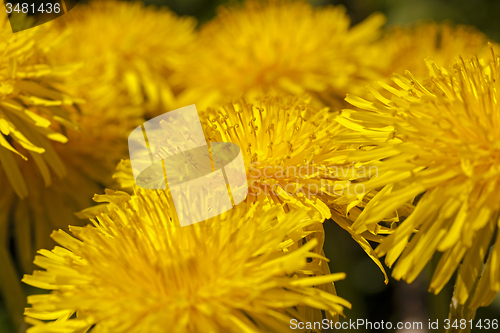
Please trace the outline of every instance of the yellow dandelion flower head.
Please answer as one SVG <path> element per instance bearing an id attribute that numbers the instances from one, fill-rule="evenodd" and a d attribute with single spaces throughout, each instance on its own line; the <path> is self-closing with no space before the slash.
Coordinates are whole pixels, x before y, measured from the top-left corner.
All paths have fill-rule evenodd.
<path id="1" fill-rule="evenodd" d="M 395 75 L 394 80 L 399 89 L 383 84 L 392 95 L 390 100 L 374 91 L 377 102 L 369 102 L 357 97 L 347 97 L 350 102 L 362 111 L 345 110 L 339 121 L 357 132 L 363 139 L 359 150 L 350 157 L 360 163 L 376 163 L 380 175 L 364 183 L 367 192 L 377 188 L 383 188 L 369 203 L 353 226 L 356 231 L 371 229 L 391 211 L 412 201 L 416 203 L 415 209 L 376 250 L 381 255 L 387 254 L 386 261 L 390 267 L 399 258 L 393 273 L 395 278 L 413 281 L 436 252 L 443 252 L 429 288 L 437 294 L 444 286 L 460 264 L 455 291 L 460 304 L 467 304 L 472 309 L 490 304 L 500 289 L 500 234 L 498 230 L 500 214 L 500 197 L 497 192 L 500 185 L 500 119 L 498 103 L 500 95 L 499 76 L 500 58 L 494 54 L 492 59 L 460 59 L 454 66 L 447 69 L 427 60 L 430 78 L 422 83 L 408 72 L 405 76 Z M 372 139 L 378 138 L 390 138 L 383 143 Z M 420 231 L 412 236 L 415 229 Z"/>
<path id="2" fill-rule="evenodd" d="M 86 5 L 79 5 L 58 20 L 60 32 L 67 34 L 67 38 L 60 43 L 60 47 L 52 55 L 57 61 L 82 62 L 82 69 L 76 73 L 76 89 L 88 100 L 93 101 L 98 100 L 101 104 L 114 105 L 140 106 L 150 112 L 157 112 L 162 103 L 169 104 L 173 102 L 175 88 L 170 84 L 169 76 L 192 46 L 195 36 L 196 20 L 190 17 L 179 17 L 168 9 L 145 6 L 142 2 L 116 1 L 93 1 Z"/>
<path id="3" fill-rule="evenodd" d="M 428 69 L 424 59 L 431 58 L 438 66 L 448 66 L 454 64 L 458 55 L 469 58 L 477 54 L 481 57 L 489 55 L 489 49 L 487 46 L 487 37 L 473 26 L 459 25 L 454 25 L 450 22 L 437 23 L 435 22 L 421 22 L 416 24 L 407 26 L 396 26 L 389 29 L 382 39 L 378 42 L 380 50 L 385 55 L 379 59 L 387 61 L 387 77 L 391 76 L 393 72 L 401 74 L 406 70 L 410 71 L 413 75 L 420 79 L 425 79 L 428 75 Z"/>
<path id="4" fill-rule="evenodd" d="M 54 246 L 52 240 L 48 237 L 52 229 L 66 228 L 68 224 L 79 225 L 85 222 L 86 214 L 74 214 L 92 205 L 92 194 L 101 192 L 104 187 L 112 187 L 118 185 L 113 181 L 112 176 L 118 162 L 127 155 L 127 136 L 130 131 L 141 123 L 143 119 L 136 108 L 109 108 L 104 111 L 97 108 L 93 108 L 85 104 L 73 118 L 79 129 L 66 128 L 65 132 L 68 142 L 64 144 L 54 143 L 50 147 L 54 153 L 46 158 L 56 158 L 63 165 L 65 172 L 64 177 L 60 178 L 52 177 L 50 171 L 40 172 L 36 169 L 36 160 L 28 160 L 20 166 L 20 170 L 25 175 L 29 196 L 21 201 L 11 194 L 12 204 L 6 209 L 12 213 L 4 218 L 14 225 L 23 226 L 14 236 L 19 265 L 24 273 L 32 270 L 32 255 L 36 249 Z"/>
<path id="5" fill-rule="evenodd" d="M 206 133 L 209 141 L 230 142 L 238 144 L 242 150 L 247 171 L 250 198 L 262 196 L 275 203 L 289 202 L 289 207 L 314 207 L 327 219 L 331 215 L 326 203 L 329 197 L 335 198 L 333 187 L 336 183 L 334 165 L 343 165 L 346 155 L 338 152 L 331 138 L 340 131 L 340 126 L 334 122 L 333 114 L 329 112 L 328 108 L 318 109 L 310 105 L 308 101 L 291 96 L 267 96 L 249 101 L 241 99 L 234 103 L 228 103 L 218 108 L 210 108 L 203 114 Z"/>
<path id="6" fill-rule="evenodd" d="M 5 215 L 0 216 L 0 222 L 19 226 L 14 234 L 18 262 L 23 271 L 31 270 L 34 249 L 51 245 L 48 235 L 55 228 L 65 227 L 69 221 L 77 222 L 73 213 L 90 205 L 92 195 L 101 190 L 103 185 L 110 185 L 111 176 L 116 164 L 127 152 L 126 138 L 128 131 L 138 125 L 142 120 L 141 110 L 131 107 L 109 107 L 104 110 L 100 103 L 81 105 L 85 102 L 60 91 L 70 92 L 72 79 L 77 66 L 54 59 L 52 52 L 65 37 L 54 27 L 52 22 L 27 30 L 15 33 L 10 32 L 9 22 L 6 16 L 1 20 L 2 28 L 1 41 L 5 53 L 0 62 L 0 82 L 4 89 L 0 112 L 0 178 L 2 184 L 10 182 L 11 186 L 2 187 Z"/>
<path id="7" fill-rule="evenodd" d="M 334 120 L 334 116 L 327 108 L 317 109 L 304 99 L 288 95 L 275 96 L 265 95 L 252 100 L 240 99 L 233 103 L 227 103 L 220 107 L 203 110 L 199 114 L 207 142 L 231 142 L 237 144 L 241 149 L 245 163 L 250 194 L 248 198 L 260 198 L 278 204 L 287 203 L 290 208 L 312 208 L 320 213 L 325 218 L 329 218 L 331 214 L 327 205 L 319 197 L 326 201 L 330 197 L 332 202 L 337 196 L 327 191 L 327 187 L 335 185 L 334 170 L 328 167 L 340 164 L 347 158 L 344 152 L 338 153 L 331 137 L 341 128 Z M 161 148 L 152 153 L 162 156 L 164 151 L 177 151 L 192 141 L 190 126 L 193 122 L 188 119 L 179 119 L 175 124 L 165 124 L 156 142 L 161 142 Z M 129 162 L 122 162 L 115 176 L 124 187 L 131 187 L 133 180 Z M 184 129 L 185 137 L 172 139 L 168 134 L 170 126 Z M 144 163 L 150 164 L 149 156 L 145 156 Z M 200 167 L 195 163 L 187 163 L 196 167 Z M 161 140 L 162 132 L 166 138 Z"/>
<path id="8" fill-rule="evenodd" d="M 126 138 L 129 131 L 143 121 L 142 110 L 128 106 L 105 106 L 101 101 L 82 106 L 83 100 L 72 97 L 78 93 L 72 87 L 72 83 L 80 76 L 74 71 L 78 68 L 69 61 L 54 56 L 54 52 L 67 37 L 53 26 L 58 20 L 24 31 L 12 33 L 6 16 L 1 17 L 2 30 L 0 41 L 4 56 L 0 60 L 0 92 L 1 96 L 0 121 L 0 182 L 2 189 L 0 200 L 0 225 L 5 226 L 5 241 L 11 242 L 15 250 L 9 251 L 10 247 L 2 243 L 1 262 L 5 275 L 0 284 L 3 299 L 16 322 L 22 322 L 23 291 L 17 277 L 20 272 L 32 271 L 32 258 L 36 249 L 50 247 L 54 245 L 49 236 L 51 230 L 65 228 L 69 224 L 82 224 L 73 213 L 92 205 L 91 195 L 101 191 L 103 186 L 111 186 L 111 176 L 117 162 L 127 154 Z"/>
<path id="9" fill-rule="evenodd" d="M 321 309 L 332 319 L 350 304 L 336 295 L 321 290 L 315 287 L 344 278 L 344 274 L 323 274 L 320 266 L 307 264 L 307 258 L 326 259 L 310 251 L 315 245 L 314 240 L 297 247 L 306 233 L 303 228 L 318 221 L 299 211 L 278 222 L 276 218 L 278 210 L 257 204 L 243 204 L 222 215 L 194 225 L 180 227 L 166 190 L 139 190 L 131 197 L 123 192 L 110 192 L 99 199 L 110 201 L 108 214 L 101 214 L 93 224 L 83 228 L 71 227 L 73 237 L 61 231 L 55 232 L 51 235 L 61 246 L 51 251 L 41 250 L 34 263 L 45 269 L 24 277 L 24 282 L 42 288 L 52 290 L 51 294 L 30 296 L 28 301 L 33 307 L 26 309 L 27 320 L 34 325 L 28 332 L 52 332 L 56 331 L 77 332 L 91 328 L 100 332 L 163 332 L 166 328 L 178 332 L 259 332 L 282 331 L 289 327 L 291 318 L 308 318 L 307 313 L 314 313 L 321 318 Z"/>
<path id="10" fill-rule="evenodd" d="M 304 1 L 255 1 L 249 0 L 238 6 L 221 7 L 217 17 L 201 28 L 195 54 L 189 57 L 178 73 L 186 88 L 183 96 L 189 103 L 204 99 L 208 105 L 246 94 L 249 98 L 264 92 L 275 91 L 297 94 L 308 92 L 317 93 L 328 99 L 343 100 L 347 90 L 362 89 L 371 78 L 377 77 L 375 71 L 376 62 L 369 56 L 371 49 L 371 42 L 379 37 L 379 28 L 385 20 L 381 15 L 374 15 L 362 23 L 354 27 L 350 28 L 350 20 L 342 6 L 335 7 L 331 6 L 315 9 Z"/>
<path id="11" fill-rule="evenodd" d="M 235 102 L 225 104 L 219 107 L 202 110 L 199 114 L 207 142 L 229 142 L 237 144 L 241 150 L 246 168 L 248 191 L 246 202 L 258 201 L 281 206 L 285 212 L 301 209 L 320 216 L 321 221 L 331 218 L 349 232 L 377 264 L 384 271 L 365 236 L 377 242 L 378 238 L 370 234 L 356 235 L 352 232 L 346 205 L 338 205 L 334 202 L 346 195 L 343 190 L 348 188 L 350 183 L 348 179 L 339 179 L 352 177 L 354 166 L 346 164 L 346 145 L 336 143 L 337 137 L 348 133 L 334 120 L 334 114 L 329 112 L 328 108 L 317 109 L 306 100 L 290 95 L 264 95 L 251 100 L 242 98 Z M 160 139 L 155 138 L 153 142 L 161 142 L 158 148 L 153 146 L 153 154 L 162 156 L 164 151 L 173 152 L 181 150 L 183 143 L 193 147 L 190 126 L 194 122 L 189 119 L 179 119 L 178 122 L 163 125 L 159 134 Z M 114 176 L 124 188 L 130 188 L 135 185 L 130 161 L 121 161 Z M 365 202 L 361 201 L 357 206 L 349 208 L 352 216 L 358 216 Z M 172 132 L 171 125 L 177 134 L 181 128 L 185 136 L 173 139 L 167 134 Z M 199 168 L 199 163 L 190 161 L 180 164 Z M 316 229 L 316 237 L 324 237 L 322 226 Z M 149 155 L 143 158 L 144 165 L 151 165 Z M 160 177 L 163 182 L 163 172 Z"/>
<path id="12" fill-rule="evenodd" d="M 2 299 L 16 324 L 22 323 L 23 291 L 17 272 L 19 267 L 30 271 L 34 244 L 47 244 L 42 241 L 53 228 L 50 223 L 38 223 L 42 220 L 49 221 L 49 216 L 43 213 L 44 207 L 54 207 L 53 202 L 39 191 L 70 174 L 54 146 L 68 142 L 66 129 L 77 129 L 74 117 L 78 111 L 73 103 L 81 101 L 68 94 L 63 92 L 68 76 L 75 68 L 72 64 L 63 65 L 49 62 L 48 54 L 58 40 L 58 34 L 53 32 L 51 23 L 13 34 L 6 14 L 0 18 L 0 46 L 2 53 L 0 64 L 0 180 L 1 187 L 0 202 L 0 224 L 3 230 L 0 245 L 0 261 L 3 277 L 0 282 Z M 14 24 L 31 24 L 21 14 Z M 27 201 L 35 198 L 41 202 L 34 210 Z M 60 210 L 54 210 L 50 218 L 60 218 Z M 57 203 L 64 207 L 68 203 L 67 196 Z M 3 2 L 0 6 L 0 12 L 6 13 Z M 15 247 L 15 251 L 10 251 L 9 243 Z M 14 242 L 10 243 L 12 235 Z"/>
<path id="13" fill-rule="evenodd" d="M 60 131 L 60 125 L 75 127 L 71 117 L 74 112 L 72 106 L 76 99 L 60 91 L 58 87 L 61 80 L 68 74 L 69 66 L 49 65 L 46 56 L 46 52 L 51 46 L 45 33 L 39 27 L 16 33 L 12 33 L 7 16 L 3 15 L 0 19 L 0 46 L 3 55 L 0 60 L 0 172 L 11 185 L 17 195 L 22 198 L 28 195 L 27 184 L 18 166 L 24 160 L 32 158 L 41 172 L 47 173 L 50 168 L 53 172 L 61 178 L 65 172 L 64 167 L 51 147 L 50 141 L 65 143 L 67 139 Z M 5 10 L 5 6 L 1 4 L 0 11 Z"/>

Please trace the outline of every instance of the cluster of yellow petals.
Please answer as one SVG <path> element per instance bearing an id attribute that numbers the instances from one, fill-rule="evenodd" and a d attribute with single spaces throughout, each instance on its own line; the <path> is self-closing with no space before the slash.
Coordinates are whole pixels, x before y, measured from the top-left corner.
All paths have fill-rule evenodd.
<path id="1" fill-rule="evenodd" d="M 379 255 L 386 255 L 386 262 L 390 267 L 398 260 L 393 271 L 393 277 L 412 282 L 436 252 L 443 252 L 429 288 L 436 294 L 442 289 L 459 266 L 455 291 L 457 301 L 473 309 L 490 304 L 500 289 L 500 237 L 498 230 L 500 223 L 500 197 L 497 192 L 500 185 L 500 116 L 498 103 L 500 96 L 500 58 L 494 54 L 487 58 L 459 59 L 455 65 L 447 68 L 437 66 L 432 60 L 427 61 L 430 77 L 424 81 L 417 80 L 409 71 L 405 76 L 397 75 L 393 79 L 398 88 L 382 83 L 392 97 L 387 99 L 372 88 L 376 101 L 371 102 L 349 95 L 347 100 L 362 110 L 344 110 L 338 121 L 358 133 L 362 140 L 358 141 L 359 149 L 351 154 L 350 158 L 357 163 L 371 163 L 379 168 L 379 176 L 364 182 L 366 193 L 380 188 L 352 226 L 358 232 L 369 230 L 376 233 L 378 223 L 395 209 L 407 205 L 414 205 L 414 210 L 376 250 Z"/>
<path id="2" fill-rule="evenodd" d="M 389 80 L 393 73 L 403 73 L 409 70 L 417 79 L 425 79 L 428 75 L 428 68 L 424 59 L 430 58 L 439 66 L 445 66 L 452 65 L 458 55 L 468 59 L 476 54 L 480 57 L 489 56 L 488 39 L 484 34 L 474 27 L 463 25 L 455 25 L 450 22 L 437 23 L 431 21 L 405 26 L 396 26 L 389 28 L 382 38 L 377 42 L 381 54 L 379 58 L 384 62 L 385 72 L 383 78 Z"/>
<path id="3" fill-rule="evenodd" d="M 217 16 L 201 28 L 195 47 L 195 53 L 186 57 L 177 74 L 178 82 L 186 87 L 179 98 L 185 105 L 195 103 L 201 107 L 216 105 L 242 96 L 253 98 L 263 93 L 276 92 L 299 94 L 306 92 L 314 94 L 323 101 L 341 105 L 347 91 L 363 92 L 366 84 L 380 77 L 378 62 L 370 54 L 375 52 L 372 45 L 381 33 L 380 28 L 385 18 L 379 14 L 375 14 L 353 28 L 343 6 L 328 6 L 315 9 L 306 1 L 291 1 L 271 0 L 269 1 L 246 1 L 239 6 L 235 5 L 220 8 Z"/>
<path id="4" fill-rule="evenodd" d="M 2 240 L 0 248 L 0 261 L 6 276 L 0 285 L 5 300 L 17 323 L 21 322 L 24 295 L 18 276 L 33 269 L 32 259 L 37 249 L 52 247 L 54 243 L 49 237 L 52 230 L 87 222 L 78 219 L 75 213 L 93 204 L 92 196 L 106 187 L 116 186 L 111 176 L 119 160 L 127 155 L 127 137 L 131 130 L 143 122 L 146 114 L 162 112 L 162 107 L 171 103 L 174 95 L 169 85 L 168 76 L 193 39 L 195 22 L 193 18 L 181 18 L 166 9 L 156 10 L 135 2 L 111 1 L 96 1 L 89 5 L 80 5 L 57 20 L 13 34 L 6 14 L 0 18 L 1 29 L 0 44 L 3 55 L 0 60 L 0 181 L 2 185 L 0 222 L 2 239 L 13 240 L 14 254 Z M 123 28 L 134 23 L 130 34 L 123 34 Z M 30 19 L 19 15 L 20 24 L 29 24 Z M 3 3 L 0 12 L 6 11 Z"/>
<path id="5" fill-rule="evenodd" d="M 246 200 L 250 202 L 259 201 L 283 206 L 284 211 L 302 210 L 321 215 L 321 221 L 331 218 L 343 228 L 348 231 L 380 268 L 383 273 L 384 269 L 367 240 L 379 241 L 381 237 L 366 233 L 358 236 L 351 230 L 352 217 L 359 215 L 361 208 L 366 202 L 352 208 L 348 217 L 346 205 L 339 205 L 335 202 L 345 195 L 344 190 L 350 185 L 344 174 L 352 173 L 354 166 L 346 162 L 346 151 L 350 147 L 336 142 L 336 136 L 348 135 L 348 131 L 335 121 L 335 115 L 326 108 L 316 108 L 307 100 L 290 95 L 268 95 L 253 99 L 240 99 L 231 103 L 226 103 L 217 108 L 209 108 L 199 113 L 206 139 L 210 142 L 233 142 L 241 148 L 246 167 L 249 192 Z M 134 181 L 130 161 L 122 161 L 115 176 L 124 188 L 132 188 Z M 180 143 L 163 140 L 165 150 L 171 145 L 175 146 Z M 323 229 L 320 224 L 316 232 L 316 237 L 324 237 Z M 188 134 L 184 140 L 190 139 Z"/>
<path id="6" fill-rule="evenodd" d="M 62 87 L 76 67 L 70 64 L 62 65 L 52 63 L 48 54 L 58 40 L 58 35 L 50 31 L 50 24 L 44 27 L 37 27 L 17 33 L 12 32 L 3 2 L 0 6 L 0 47 L 2 54 L 0 58 L 0 254 L 0 264 L 2 268 L 2 279 L 0 279 L 0 288 L 3 298 L 14 320 L 18 323 L 22 321 L 22 311 L 24 304 L 22 287 L 18 277 L 18 262 L 27 271 L 32 269 L 33 248 L 46 245 L 47 234 L 52 228 L 50 223 L 31 224 L 45 218 L 40 212 L 44 204 L 37 209 L 32 209 L 27 202 L 28 198 L 40 196 L 39 190 L 57 183 L 69 173 L 63 161 L 60 157 L 55 146 L 65 144 L 69 139 L 63 128 L 72 129 L 79 128 L 73 116 L 78 113 L 74 103 L 82 101 L 64 91 Z M 14 236 L 15 258 L 10 251 L 10 236 Z M 40 185 L 35 186 L 33 179 Z"/>
<path id="7" fill-rule="evenodd" d="M 385 274 L 379 259 L 383 255 L 395 278 L 413 282 L 437 252 L 442 253 L 429 289 L 437 294 L 458 270 L 454 297 L 458 303 L 473 310 L 491 303 L 500 290 L 500 105 L 500 60 L 485 35 L 471 27 L 426 22 L 408 27 L 395 27 L 382 34 L 383 16 L 376 13 L 354 27 L 342 6 L 314 7 L 307 2 L 286 0 L 248 1 L 221 7 L 216 17 L 197 30 L 194 18 L 180 17 L 168 9 L 115 0 L 80 5 L 54 22 L 13 34 L 5 15 L 0 18 L 0 182 L 0 264 L 5 272 L 0 282 L 3 297 L 17 323 L 21 322 L 19 271 L 31 271 L 34 250 L 52 247 L 49 231 L 83 223 L 76 218 L 92 217 L 92 225 L 70 227 L 72 236 L 60 230 L 51 235 L 60 244 L 51 251 L 41 249 L 34 263 L 45 270 L 24 277 L 23 282 L 52 292 L 29 297 L 25 313 L 30 333 L 75 332 L 188 332 L 280 332 L 289 329 L 292 317 L 304 321 L 336 320 L 350 304 L 335 294 L 333 282 L 344 278 L 344 274 L 331 274 L 323 250 L 325 235 L 322 222 L 330 219 L 346 230 Z M 188 104 L 197 104 L 206 141 L 238 144 L 246 164 L 249 196 L 231 211 L 194 225 L 180 227 L 169 190 L 146 190 L 136 187 L 129 159 L 117 162 L 127 156 L 127 134 L 149 118 Z M 92 195 L 119 186 L 130 193 L 108 190 L 93 199 L 101 204 L 90 208 Z M 178 149 L 178 141 L 166 139 L 164 149 Z M 13 237 L 14 255 L 3 241 Z M 340 111 L 348 102 L 356 108 Z M 370 242 L 381 243 L 374 251 Z"/>
<path id="8" fill-rule="evenodd" d="M 181 89 L 172 83 L 171 76 L 185 56 L 194 52 L 193 47 L 195 36 L 196 19 L 189 17 L 180 17 L 168 9 L 145 5 L 137 1 L 93 1 L 86 5 L 79 5 L 56 21 L 59 33 L 68 36 L 60 46 L 51 53 L 51 59 L 58 62 L 81 63 L 81 68 L 74 74 L 73 90 L 88 101 L 108 108 L 127 107 L 136 107 L 138 112 L 156 115 L 173 106 L 175 102 L 175 96 Z"/>
<path id="9" fill-rule="evenodd" d="M 67 138 L 59 129 L 60 125 L 71 127 L 77 127 L 70 117 L 76 111 L 72 107 L 76 99 L 61 91 L 58 86 L 72 70 L 72 66 L 51 65 L 47 57 L 47 52 L 52 46 L 51 41 L 55 37 L 50 33 L 46 33 L 43 29 L 35 28 L 13 34 L 6 14 L 0 17 L 0 46 L 2 50 L 2 56 L 0 60 L 0 98 L 0 161 L 1 171 L 0 176 L 8 182 L 19 197 L 25 198 L 28 194 L 27 184 L 19 168 L 19 164 L 24 160 L 33 159 L 44 178 L 45 183 L 49 186 L 51 179 L 49 168 L 59 177 L 64 177 L 65 171 L 62 162 L 55 157 L 56 153 L 51 146 L 51 142 L 67 143 Z M 5 11 L 5 5 L 1 4 L 0 11 Z"/>
<path id="10" fill-rule="evenodd" d="M 53 232 L 52 237 L 62 246 L 50 251 L 42 250 L 34 262 L 44 269 L 24 278 L 24 282 L 40 288 L 52 290 L 51 294 L 30 296 L 28 301 L 33 307 L 26 309 L 29 322 L 35 325 L 27 332 L 81 332 L 90 329 L 100 332 L 161 332 L 166 329 L 179 332 L 280 332 L 287 329 L 292 318 L 304 320 L 322 320 L 324 311 L 327 319 L 334 320 L 349 303 L 335 295 L 332 282 L 343 279 L 346 274 L 324 274 L 321 265 L 327 259 L 310 251 L 318 244 L 315 240 L 302 245 L 308 227 L 321 221 L 300 211 L 278 218 L 280 210 L 261 203 L 243 203 L 223 214 L 206 221 L 181 228 L 169 192 L 165 190 L 143 190 L 136 187 L 136 194 L 131 196 L 123 192 L 108 191 L 106 195 L 99 196 L 99 201 L 108 201 L 109 213 L 99 215 L 92 226 L 71 228 L 73 237 L 62 231 Z M 317 287 L 330 284 L 331 293 Z"/>

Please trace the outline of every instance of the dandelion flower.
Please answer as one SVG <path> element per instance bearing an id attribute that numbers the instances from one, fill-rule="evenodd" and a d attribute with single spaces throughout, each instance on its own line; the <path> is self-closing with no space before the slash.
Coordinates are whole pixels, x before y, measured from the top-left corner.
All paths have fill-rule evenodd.
<path id="1" fill-rule="evenodd" d="M 154 114 L 173 103 L 177 88 L 170 83 L 170 76 L 180 61 L 191 48 L 194 40 L 196 21 L 189 17 L 180 17 L 166 8 L 146 7 L 142 2 L 114 1 L 93 1 L 87 5 L 79 5 L 58 20 L 59 32 L 69 35 L 53 53 L 52 57 L 55 61 L 78 62 L 84 64 L 75 75 L 75 91 L 80 93 L 86 100 L 93 101 L 99 100 L 100 104 L 112 105 L 139 106 L 150 114 Z"/>
<path id="2" fill-rule="evenodd" d="M 249 101 L 241 99 L 234 103 L 228 103 L 218 108 L 210 108 L 201 116 L 208 141 L 236 143 L 242 149 L 249 181 L 250 197 L 264 196 L 269 200 L 279 204 L 288 202 L 290 210 L 294 205 L 316 210 L 321 213 L 323 218 L 328 218 L 332 215 L 326 203 L 336 198 L 333 188 L 336 183 L 336 169 L 330 168 L 344 163 L 346 155 L 342 152 L 338 152 L 332 144 L 332 137 L 342 129 L 335 121 L 328 108 L 318 109 L 310 105 L 308 101 L 291 96 L 265 97 Z"/>
<path id="3" fill-rule="evenodd" d="M 335 7 L 331 6 L 315 9 L 309 4 L 303 1 L 255 1 L 249 0 L 242 5 L 221 7 L 216 18 L 201 28 L 200 35 L 196 44 L 196 52 L 187 56 L 185 62 L 178 71 L 179 81 L 187 88 L 179 98 L 186 104 L 195 103 L 199 106 L 222 102 L 239 97 L 243 94 L 250 98 L 270 91 L 300 94 L 307 92 L 318 96 L 326 102 L 338 104 L 342 102 L 347 91 L 364 91 L 364 86 L 379 75 L 376 61 L 371 57 L 372 43 L 379 35 L 379 28 L 384 22 L 383 16 L 376 14 L 354 27 L 350 27 L 350 20 L 342 6 Z"/>
<path id="4" fill-rule="evenodd" d="M 344 195 L 343 191 L 349 184 L 348 180 L 340 180 L 340 174 L 352 172 L 353 166 L 346 163 L 345 146 L 335 144 L 335 136 L 342 135 L 343 131 L 328 108 L 317 109 L 306 100 L 289 95 L 275 96 L 267 95 L 248 101 L 244 99 L 215 108 L 209 108 L 199 113 L 207 142 L 229 142 L 237 144 L 241 149 L 246 168 L 248 188 L 247 202 L 259 201 L 281 206 L 285 212 L 301 209 L 320 216 L 321 221 L 331 218 L 350 233 L 384 272 L 382 267 L 365 236 L 370 240 L 378 241 L 380 237 L 367 233 L 363 235 L 354 234 L 350 227 L 350 217 L 346 216 L 347 207 L 333 203 Z M 155 138 L 154 142 L 161 142 L 161 149 L 166 151 L 179 149 L 179 144 L 191 141 L 189 126 L 192 122 L 187 119 L 164 127 L 159 135 L 170 132 L 168 126 L 185 129 L 185 137 L 173 140 L 167 135 L 164 140 Z M 114 177 L 125 187 L 130 187 L 134 182 L 130 161 L 121 161 Z M 362 203 L 357 207 L 352 207 L 351 212 L 353 216 L 361 212 Z M 324 237 L 323 227 L 319 224 L 315 237 Z M 145 156 L 145 163 L 150 164 L 149 156 Z M 163 154 L 155 151 L 154 154 Z"/>
<path id="5" fill-rule="evenodd" d="M 397 75 L 393 78 L 399 89 L 383 84 L 392 95 L 390 100 L 375 92 L 376 102 L 368 102 L 358 97 L 348 96 L 347 100 L 363 110 L 359 111 L 346 110 L 337 120 L 355 131 L 361 139 L 360 149 L 350 157 L 358 163 L 372 163 L 378 166 L 379 175 L 364 183 L 367 192 L 377 188 L 383 188 L 372 199 L 352 226 L 358 232 L 372 230 L 391 211 L 413 201 L 416 205 L 413 212 L 397 226 L 396 230 L 382 242 L 376 250 L 379 255 L 386 255 L 386 262 L 390 267 L 397 261 L 392 276 L 412 283 L 436 252 L 442 253 L 429 289 L 438 294 L 459 267 L 454 295 L 458 303 L 473 309 L 490 304 L 500 289 L 500 234 L 498 230 L 500 211 L 500 197 L 497 192 L 500 185 L 499 107 L 500 81 L 500 58 L 493 54 L 493 58 L 460 60 L 451 68 L 438 67 L 433 61 L 427 60 L 430 78 L 422 83 L 408 72 L 403 76 Z"/>
<path id="6" fill-rule="evenodd" d="M 60 91 L 57 86 L 61 78 L 67 75 L 71 68 L 67 66 L 49 66 L 44 49 L 50 45 L 43 45 L 36 41 L 38 35 L 43 34 L 39 28 L 35 28 L 17 33 L 12 33 L 7 16 L 3 14 L 0 20 L 0 42 L 3 54 L 0 60 L 0 94 L 1 98 L 0 123 L 0 164 L 3 172 L 18 196 L 24 199 L 28 194 L 27 185 L 18 167 L 18 162 L 30 158 L 34 159 L 40 171 L 46 172 L 49 168 L 59 177 L 64 176 L 64 168 L 60 160 L 48 157 L 55 154 L 49 142 L 67 142 L 67 138 L 58 130 L 59 125 L 76 126 L 71 120 L 71 116 L 74 111 L 71 107 L 74 103 L 75 99 Z M 5 6 L 1 4 L 0 10 L 5 10 Z"/>
<path id="7" fill-rule="evenodd" d="M 0 200 L 0 223 L 1 227 L 0 262 L 3 277 L 0 281 L 0 290 L 14 321 L 18 323 L 22 322 L 23 294 L 16 272 L 17 261 L 27 254 L 32 257 L 31 247 L 21 235 L 31 236 L 32 225 L 29 218 L 34 219 L 35 212 L 26 209 L 26 198 L 34 195 L 32 179 L 40 182 L 42 188 L 60 180 L 67 175 L 67 169 L 53 146 L 69 141 L 63 130 L 78 128 L 73 118 L 77 112 L 73 104 L 79 100 L 63 92 L 60 87 L 74 68 L 72 65 L 64 66 L 48 63 L 46 52 L 58 37 L 49 33 L 50 37 L 39 27 L 13 34 L 6 14 L 0 16 L 0 46 L 2 53 L 0 60 L 0 180 L 1 187 Z M 17 239 L 16 246 L 17 258 L 13 257 L 9 251 L 11 233 Z M 5 13 L 5 6 L 1 3 L 0 12 Z M 12 223 L 22 218 L 26 223 Z"/>
<path id="8" fill-rule="evenodd" d="M 459 55 L 465 58 L 469 58 L 477 54 L 480 57 L 489 56 L 489 49 L 487 45 L 488 38 L 474 27 L 463 25 L 454 25 L 449 22 L 440 23 L 432 22 L 423 22 L 410 26 L 398 26 L 391 28 L 379 42 L 377 42 L 384 56 L 379 57 L 382 61 L 386 61 L 387 77 L 392 76 L 392 72 L 402 74 L 406 70 L 410 71 L 414 76 L 420 79 L 425 79 L 428 75 L 428 69 L 424 59 L 431 58 L 438 66 L 446 66 L 453 65 L 457 56 Z"/>
<path id="9" fill-rule="evenodd" d="M 37 287 L 52 290 L 51 294 L 30 296 L 28 300 L 32 307 L 26 309 L 27 320 L 34 325 L 28 332 L 81 332 L 90 329 L 101 332 L 163 332 L 166 328 L 175 332 L 280 332 L 288 329 L 292 318 L 304 320 L 314 313 L 321 318 L 322 309 L 330 320 L 351 304 L 336 295 L 322 291 L 316 287 L 344 278 L 345 273 L 323 275 L 318 265 L 308 263 L 307 258 L 326 259 L 309 251 L 316 243 L 312 241 L 300 247 L 294 247 L 306 234 L 304 227 L 319 222 L 298 211 L 277 222 L 278 210 L 257 204 L 240 205 L 224 214 L 197 224 L 180 227 L 168 191 L 136 189 L 136 194 L 131 197 L 123 192 L 110 192 L 99 199 L 110 201 L 108 214 L 102 214 L 89 226 L 83 228 L 71 227 L 73 237 L 61 231 L 54 232 L 52 236 L 61 246 L 51 251 L 41 250 L 34 263 L 45 269 L 24 277 L 23 281 Z"/>

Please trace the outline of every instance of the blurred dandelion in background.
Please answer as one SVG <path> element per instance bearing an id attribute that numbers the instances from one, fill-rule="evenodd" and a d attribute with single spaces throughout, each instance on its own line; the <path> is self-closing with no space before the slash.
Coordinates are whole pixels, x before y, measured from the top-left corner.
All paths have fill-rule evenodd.
<path id="1" fill-rule="evenodd" d="M 68 38 L 51 55 L 55 61 L 65 63 L 78 62 L 84 64 L 74 77 L 74 87 L 78 94 L 91 103 L 99 104 L 100 108 L 138 107 L 140 112 L 154 116 L 173 106 L 176 93 L 181 89 L 172 84 L 171 75 L 187 55 L 192 53 L 195 36 L 196 19 L 189 17 L 180 17 L 166 8 L 147 7 L 140 2 L 116 1 L 93 1 L 86 5 L 80 5 L 77 10 L 73 10 L 56 21 L 61 34 L 68 34 Z"/>
<path id="2" fill-rule="evenodd" d="M 179 66 L 178 80 L 185 88 L 179 99 L 186 104 L 197 102 L 200 107 L 230 101 L 243 95 L 252 98 L 259 94 L 271 92 L 281 92 L 297 94 L 312 93 L 337 106 L 341 105 L 347 89 L 353 90 L 363 89 L 368 82 L 379 77 L 377 62 L 370 54 L 373 42 L 379 37 L 384 20 L 382 15 L 375 14 L 362 23 L 352 27 L 343 7 L 328 7 L 315 9 L 308 3 L 301 1 L 247 1 L 240 5 L 224 6 L 219 8 L 217 16 L 202 27 L 196 45 L 196 52 L 185 58 L 185 62 Z"/>
<path id="3" fill-rule="evenodd" d="M 469 58 L 475 55 L 482 57 L 488 57 L 491 52 L 486 42 L 490 41 L 484 34 L 472 26 L 456 25 L 450 22 L 438 23 L 430 21 L 420 23 L 410 26 L 397 26 L 390 28 L 379 42 L 381 52 L 384 52 L 387 57 L 387 68 L 386 77 L 389 82 L 393 73 L 397 73 L 401 74 L 409 70 L 413 75 L 419 79 L 425 79 L 428 75 L 429 71 L 425 61 L 426 58 L 431 58 L 438 66 L 446 66 L 454 64 L 457 56 L 459 55 L 465 58 Z"/>

